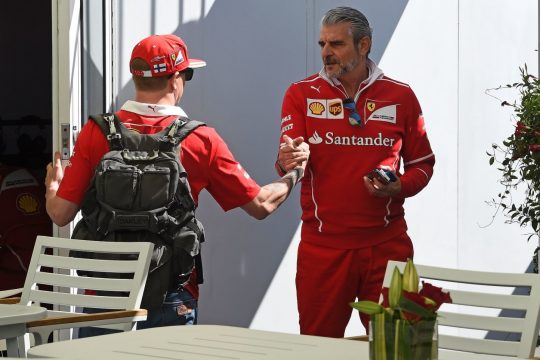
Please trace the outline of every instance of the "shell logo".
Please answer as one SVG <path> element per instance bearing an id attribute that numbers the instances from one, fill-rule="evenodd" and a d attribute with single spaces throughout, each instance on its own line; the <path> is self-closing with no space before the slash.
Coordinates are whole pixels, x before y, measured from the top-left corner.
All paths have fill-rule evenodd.
<path id="1" fill-rule="evenodd" d="M 321 115 L 325 110 L 325 108 L 323 104 L 319 102 L 313 102 L 309 105 L 309 109 L 313 114 L 317 115 Z"/>
<path id="2" fill-rule="evenodd" d="M 26 215 L 32 215 L 38 213 L 39 206 L 39 202 L 38 201 L 33 194 L 25 193 L 20 195 L 16 198 L 16 203 L 17 209 Z"/>

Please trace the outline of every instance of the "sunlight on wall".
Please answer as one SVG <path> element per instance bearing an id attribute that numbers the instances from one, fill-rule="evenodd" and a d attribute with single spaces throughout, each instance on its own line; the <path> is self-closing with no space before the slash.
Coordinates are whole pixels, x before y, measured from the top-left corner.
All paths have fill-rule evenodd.
<path id="1" fill-rule="evenodd" d="M 182 11 L 183 17 L 182 22 L 183 24 L 187 23 L 191 21 L 198 21 L 201 17 L 201 6 L 202 0 L 192 0 L 190 1 L 184 1 L 182 4 Z"/>
<path id="2" fill-rule="evenodd" d="M 118 14 L 120 26 L 119 32 L 121 39 L 118 45 L 119 61 L 126 60 L 120 56 L 122 54 L 129 55 L 134 44 L 139 40 L 151 34 L 165 34 L 174 33 L 178 31 L 180 25 L 186 24 L 192 22 L 197 22 L 205 18 L 215 4 L 215 0 L 186 0 L 182 1 L 172 0 L 155 0 L 151 1 L 143 0 L 131 0 L 127 1 L 119 2 Z M 125 62 L 120 62 L 118 71 L 119 73 L 118 83 L 119 89 L 126 87 L 131 79 L 131 75 L 128 67 L 124 66 Z M 133 94 L 128 94 L 128 99 Z"/>
<path id="3" fill-rule="evenodd" d="M 213 6 L 215 2 L 215 0 L 207 0 L 209 1 L 205 1 L 205 12 L 204 16 L 206 17 Z"/>
<path id="4" fill-rule="evenodd" d="M 201 18 L 201 10 L 204 5 L 204 17 L 206 17 L 214 4 L 216 0 L 191 0 L 189 1 L 184 1 L 182 4 L 182 12 L 183 16 L 182 23 L 184 24 L 193 21 L 199 21 Z"/>
<path id="5" fill-rule="evenodd" d="M 167 34 L 172 33 L 178 28 L 178 24 L 182 21 L 181 17 L 180 2 L 176 1 L 154 1 L 155 7 L 153 10 L 154 19 L 150 19 L 155 29 L 154 34 Z"/>

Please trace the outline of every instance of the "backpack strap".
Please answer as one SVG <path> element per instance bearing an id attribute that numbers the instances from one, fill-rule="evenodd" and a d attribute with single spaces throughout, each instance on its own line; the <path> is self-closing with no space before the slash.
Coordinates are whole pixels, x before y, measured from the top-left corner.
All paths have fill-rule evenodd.
<path id="1" fill-rule="evenodd" d="M 192 120 L 186 117 L 179 117 L 180 120 L 185 122 L 183 126 L 180 127 L 177 131 L 176 136 L 180 142 L 192 132 L 192 131 L 201 126 L 205 126 L 207 125 L 203 122 L 196 120 Z"/>
<path id="2" fill-rule="evenodd" d="M 174 121 L 164 130 L 164 134 L 162 138 L 161 137 L 162 145 L 161 150 L 165 150 L 165 149 L 178 146 L 184 138 L 185 138 L 193 131 L 197 128 L 201 126 L 207 125 L 203 122 L 195 120 L 192 120 L 186 117 L 179 117 Z"/>
<path id="3" fill-rule="evenodd" d="M 92 115 L 88 117 L 97 124 L 107 139 L 111 150 L 123 150 L 122 139 L 122 125 L 116 114 L 112 113 L 105 113 L 103 114 Z M 180 116 L 167 127 L 164 131 L 164 135 L 162 141 L 176 146 L 195 129 L 201 126 L 206 126 L 204 122 L 189 119 L 189 118 Z"/>
<path id="4" fill-rule="evenodd" d="M 95 122 L 99 127 L 108 140 L 109 144 L 111 150 L 120 150 L 123 148 L 121 140 L 122 138 L 122 134 L 120 128 L 120 122 L 116 114 L 112 113 L 103 113 L 105 114 L 90 115 L 89 118 Z"/>

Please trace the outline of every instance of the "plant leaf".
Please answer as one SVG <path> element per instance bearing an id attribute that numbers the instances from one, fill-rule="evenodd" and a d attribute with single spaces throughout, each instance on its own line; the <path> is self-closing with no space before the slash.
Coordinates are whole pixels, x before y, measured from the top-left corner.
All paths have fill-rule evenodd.
<path id="1" fill-rule="evenodd" d="M 402 286 L 403 290 L 410 292 L 418 293 L 419 287 L 419 277 L 415 266 L 411 258 L 409 258 L 404 269 L 403 276 L 403 281 Z"/>
<path id="2" fill-rule="evenodd" d="M 432 319 L 436 319 L 437 315 L 431 311 L 428 310 L 414 302 L 405 297 L 402 297 L 399 303 L 399 306 L 402 311 L 405 311 L 419 316 L 423 319 L 429 320 Z"/>
<path id="3" fill-rule="evenodd" d="M 395 267 L 393 272 L 391 281 L 388 293 L 388 301 L 390 308 L 396 308 L 399 303 L 401 296 L 403 288 L 402 287 L 402 275 L 397 267 Z"/>
<path id="4" fill-rule="evenodd" d="M 358 310 L 363 313 L 370 315 L 378 314 L 383 312 L 385 310 L 384 309 L 381 305 L 376 303 L 372 301 L 361 301 L 357 302 L 354 302 L 350 303 L 350 306 Z"/>

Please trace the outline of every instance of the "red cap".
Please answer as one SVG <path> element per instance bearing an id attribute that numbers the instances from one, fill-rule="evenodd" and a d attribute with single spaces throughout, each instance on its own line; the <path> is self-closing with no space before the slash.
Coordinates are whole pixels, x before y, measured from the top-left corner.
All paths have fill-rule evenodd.
<path id="1" fill-rule="evenodd" d="M 206 66 L 206 62 L 202 60 L 189 58 L 187 46 L 181 38 L 175 35 L 152 35 L 140 41 L 133 49 L 130 62 L 130 70 L 133 75 L 144 77 L 159 77 L 168 75 L 178 71 L 182 71 L 188 68 L 198 68 Z M 149 64 L 152 69 L 147 71 L 137 70 L 132 70 L 131 64 L 135 58 L 140 58 Z"/>

